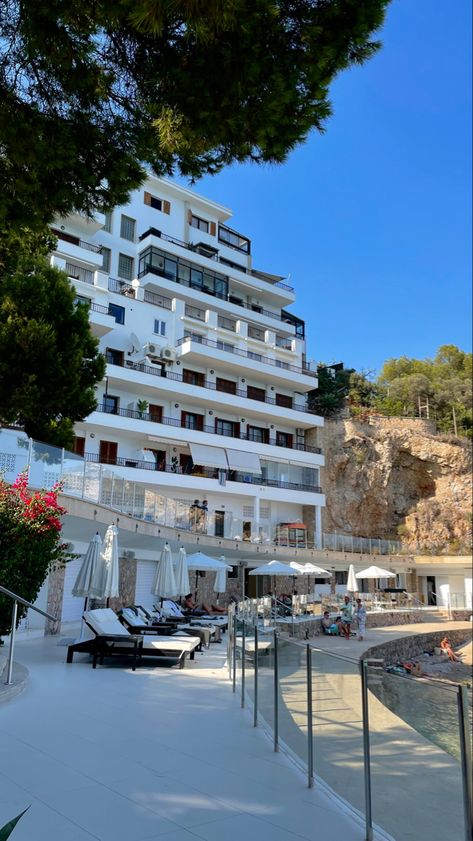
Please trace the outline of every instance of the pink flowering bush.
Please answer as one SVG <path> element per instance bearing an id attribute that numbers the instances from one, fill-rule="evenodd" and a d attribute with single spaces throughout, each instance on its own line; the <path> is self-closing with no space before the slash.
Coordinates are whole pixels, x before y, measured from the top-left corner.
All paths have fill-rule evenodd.
<path id="1" fill-rule="evenodd" d="M 30 602 L 34 602 L 45 579 L 52 566 L 65 563 L 70 558 L 66 550 L 67 545 L 61 541 L 62 517 L 67 510 L 58 504 L 58 495 L 61 489 L 60 483 L 56 485 L 50 490 L 35 491 L 28 489 L 28 473 L 22 472 L 12 486 L 0 478 L 0 584 L 9 589 Z M 9 633 L 11 625 L 12 600 L 0 593 L 0 635 Z M 18 612 L 19 620 L 27 611 L 19 603 Z"/>

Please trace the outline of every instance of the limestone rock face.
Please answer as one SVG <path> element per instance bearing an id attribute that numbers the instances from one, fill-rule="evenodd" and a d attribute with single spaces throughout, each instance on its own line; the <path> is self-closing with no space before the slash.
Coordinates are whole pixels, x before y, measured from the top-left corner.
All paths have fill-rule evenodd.
<path id="1" fill-rule="evenodd" d="M 395 418 L 382 418 L 374 416 L 363 421 L 353 420 L 327 421 L 323 433 L 323 447 L 327 465 L 322 474 L 322 486 L 327 499 L 323 525 L 324 532 L 337 532 L 359 536 L 401 539 L 407 551 L 424 550 L 457 553 L 471 547 L 472 476 L 471 447 L 469 440 L 435 434 L 431 421 Z M 308 444 L 316 433 L 310 430 L 307 435 Z"/>

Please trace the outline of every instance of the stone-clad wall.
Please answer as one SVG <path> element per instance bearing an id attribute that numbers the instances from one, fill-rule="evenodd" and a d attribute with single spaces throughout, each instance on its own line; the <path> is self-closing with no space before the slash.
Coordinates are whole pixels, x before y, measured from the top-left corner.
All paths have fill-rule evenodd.
<path id="1" fill-rule="evenodd" d="M 390 641 L 383 644 L 369 648 L 362 656 L 363 659 L 378 658 L 384 660 L 386 665 L 391 665 L 396 663 L 403 659 L 407 659 L 418 656 L 425 651 L 433 652 L 434 648 L 438 647 L 446 632 L 442 629 L 434 632 L 419 634 Z M 448 631 L 448 637 L 453 647 L 460 644 L 471 638 L 471 629 L 454 629 Z"/>
<path id="2" fill-rule="evenodd" d="M 422 612 L 413 610 L 401 612 L 389 611 L 367 614 L 367 627 L 371 628 L 395 626 L 403 624 L 408 624 L 417 623 L 422 621 Z M 306 639 L 317 636 L 321 633 L 321 619 L 308 618 L 307 620 L 296 622 L 293 627 L 291 623 L 283 623 L 279 625 L 279 630 L 282 632 L 299 639 Z M 356 629 L 356 623 L 354 623 L 354 629 Z"/>

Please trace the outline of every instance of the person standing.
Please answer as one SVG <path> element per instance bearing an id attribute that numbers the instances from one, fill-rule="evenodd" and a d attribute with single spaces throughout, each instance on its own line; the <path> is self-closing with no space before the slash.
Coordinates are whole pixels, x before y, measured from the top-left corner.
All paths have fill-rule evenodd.
<path id="1" fill-rule="evenodd" d="M 348 595 L 345 595 L 344 600 L 344 604 L 342 608 L 341 615 L 341 632 L 345 639 L 350 639 L 351 624 L 353 619 L 353 605 Z"/>
<path id="2" fill-rule="evenodd" d="M 357 622 L 358 630 L 358 640 L 363 641 L 366 629 L 366 609 L 361 599 L 359 597 L 356 601 L 356 607 L 355 614 Z"/>

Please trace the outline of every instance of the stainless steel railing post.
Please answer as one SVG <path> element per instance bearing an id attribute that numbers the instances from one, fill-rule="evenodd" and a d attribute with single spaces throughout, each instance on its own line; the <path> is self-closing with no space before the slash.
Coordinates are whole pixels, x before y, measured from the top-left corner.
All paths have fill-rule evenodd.
<path id="1" fill-rule="evenodd" d="M 232 645 L 233 649 L 232 664 L 233 671 L 232 682 L 232 692 L 235 693 L 236 691 L 236 669 L 237 647 L 237 640 L 236 636 L 237 632 L 237 620 L 236 615 L 234 615 L 233 622 L 233 634 Z"/>
<path id="2" fill-rule="evenodd" d="M 241 707 L 244 708 L 245 704 L 245 668 L 246 646 L 246 622 L 247 621 L 243 620 L 242 625 L 242 639 L 241 668 Z"/>
<path id="3" fill-rule="evenodd" d="M 18 602 L 14 599 L 12 609 L 12 613 L 10 641 L 8 661 L 7 678 L 5 682 L 6 685 L 12 685 L 13 664 L 14 648 L 16 631 L 17 617 Z"/>
<path id="4" fill-rule="evenodd" d="M 313 708 L 312 685 L 312 651 L 310 645 L 307 643 L 306 650 L 306 665 L 307 687 L 307 696 L 308 740 L 308 787 L 311 788 L 314 786 L 314 765 L 313 742 Z"/>
<path id="5" fill-rule="evenodd" d="M 258 721 L 258 629 L 256 625 L 254 627 L 254 643 L 255 647 L 254 652 L 254 712 L 253 723 L 254 727 L 257 727 Z"/>
<path id="6" fill-rule="evenodd" d="M 278 650 L 278 640 L 277 631 L 274 631 L 274 751 L 279 753 L 279 673 Z"/>
<path id="7" fill-rule="evenodd" d="M 371 787 L 370 743 L 369 734 L 369 714 L 368 691 L 368 671 L 366 662 L 361 659 L 360 664 L 362 704 L 363 736 L 364 772 L 365 802 L 365 811 L 366 841 L 373 841 L 372 812 Z"/>
<path id="8" fill-rule="evenodd" d="M 461 760 L 463 799 L 464 822 L 465 828 L 465 841 L 470 841 L 472 834 L 472 779 L 471 756 L 471 748 L 469 728 L 469 702 L 466 686 L 460 685 L 457 688 L 457 703 L 459 727 L 459 732 Z"/>

